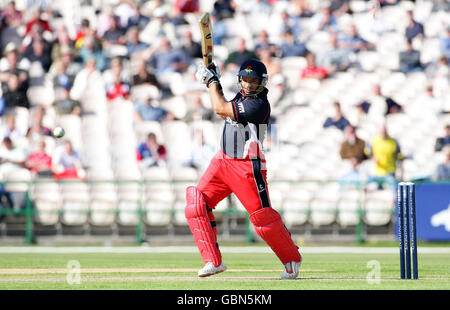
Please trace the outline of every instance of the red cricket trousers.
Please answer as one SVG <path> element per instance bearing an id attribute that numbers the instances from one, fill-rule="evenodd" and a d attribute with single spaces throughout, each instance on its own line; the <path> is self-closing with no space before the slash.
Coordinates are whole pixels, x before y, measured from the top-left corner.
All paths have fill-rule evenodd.
<path id="1" fill-rule="evenodd" d="M 267 172 L 265 160 L 260 158 L 250 159 L 235 159 L 228 156 L 220 150 L 211 161 L 209 166 L 201 178 L 197 186 L 198 190 L 202 193 L 207 205 L 208 209 L 214 209 L 218 203 L 233 192 L 250 214 L 262 208 L 271 206 L 268 191 L 266 179 Z"/>

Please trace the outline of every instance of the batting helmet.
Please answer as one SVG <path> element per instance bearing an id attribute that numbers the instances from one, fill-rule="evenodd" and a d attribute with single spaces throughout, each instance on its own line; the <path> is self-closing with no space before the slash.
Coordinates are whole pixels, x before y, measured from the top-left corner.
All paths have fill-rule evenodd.
<path id="1" fill-rule="evenodd" d="M 269 75 L 268 77 L 266 66 L 260 61 L 256 59 L 251 59 L 242 63 L 242 64 L 239 70 L 238 75 L 239 83 L 241 82 L 241 78 L 244 77 L 257 78 L 261 79 L 260 86 L 258 90 L 258 93 L 263 90 L 263 89 L 266 85 L 268 80 Z"/>

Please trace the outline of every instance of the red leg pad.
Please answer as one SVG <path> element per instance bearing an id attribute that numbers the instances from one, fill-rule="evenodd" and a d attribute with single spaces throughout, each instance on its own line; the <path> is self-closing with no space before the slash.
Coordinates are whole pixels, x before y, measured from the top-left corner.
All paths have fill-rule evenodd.
<path id="1" fill-rule="evenodd" d="M 301 258 L 298 248 L 291 239 L 291 235 L 283 224 L 281 217 L 277 211 L 270 207 L 266 207 L 256 211 L 250 215 L 250 220 L 253 224 L 257 233 L 271 248 L 280 260 L 283 265 L 291 261 L 300 262 Z"/>
<path id="2" fill-rule="evenodd" d="M 185 216 L 204 263 L 212 262 L 215 266 L 219 266 L 222 261 L 221 253 L 218 247 L 217 240 L 217 231 L 212 225 L 212 221 L 215 217 L 211 214 L 209 215 L 206 203 L 201 192 L 195 186 L 191 186 L 186 189 L 186 196 L 187 204 L 185 208 Z"/>

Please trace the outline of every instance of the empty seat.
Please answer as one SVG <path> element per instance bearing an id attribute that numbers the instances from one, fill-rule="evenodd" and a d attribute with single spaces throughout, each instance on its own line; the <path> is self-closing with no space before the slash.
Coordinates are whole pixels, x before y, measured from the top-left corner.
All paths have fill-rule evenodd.
<path id="1" fill-rule="evenodd" d="M 169 198 L 165 200 L 163 199 L 153 199 L 149 200 L 145 203 L 146 217 L 146 222 L 150 225 L 156 225 L 154 226 L 163 225 L 168 225 L 171 221 L 172 214 L 173 210 L 173 200 L 169 197 L 160 197 L 163 198 Z"/>
<path id="2" fill-rule="evenodd" d="M 67 225 L 81 225 L 87 223 L 89 207 L 89 188 L 87 184 L 83 182 L 76 182 L 69 181 L 65 182 L 61 182 L 60 187 L 60 193 L 62 200 L 62 222 Z"/>
<path id="3" fill-rule="evenodd" d="M 124 226 L 134 226 L 138 224 L 139 220 L 139 207 L 140 203 L 139 201 L 127 200 L 120 200 L 118 204 L 118 223 Z"/>
<path id="4" fill-rule="evenodd" d="M 310 204 L 310 222 L 315 226 L 329 225 L 335 222 L 336 218 L 337 204 L 336 198 L 330 196 L 329 199 L 321 198 L 313 198 Z"/>
<path id="5" fill-rule="evenodd" d="M 59 218 L 60 202 L 56 200 L 48 200 L 39 198 L 34 201 L 34 206 L 37 212 L 36 220 L 39 224 L 47 226 L 48 225 L 55 225 L 59 222 Z"/>
<path id="6" fill-rule="evenodd" d="M 362 211 L 363 201 L 363 192 L 359 190 L 350 189 L 346 189 L 341 192 L 337 205 L 337 220 L 340 225 L 344 227 L 347 226 L 353 226 L 357 225 L 360 221 L 360 212 Z"/>
<path id="7" fill-rule="evenodd" d="M 291 227 L 295 225 L 302 225 L 306 223 L 309 219 L 310 207 L 310 202 L 312 198 L 312 193 L 307 187 L 303 188 L 297 187 L 288 194 L 283 203 L 283 218 L 285 223 L 287 227 Z"/>
<path id="8" fill-rule="evenodd" d="M 87 201 L 82 201 L 71 200 L 63 202 L 62 211 L 63 213 L 62 218 L 62 222 L 67 225 L 71 225 L 75 226 L 82 225 L 87 223 L 88 216 L 89 206 Z"/>
<path id="9" fill-rule="evenodd" d="M 113 224 L 115 220 L 116 201 L 112 200 L 106 200 L 95 198 L 91 199 L 90 206 L 90 223 L 94 225 L 101 226 L 109 226 Z"/>
<path id="10" fill-rule="evenodd" d="M 385 190 L 378 190 L 367 193 L 367 195 L 364 203 L 365 211 L 364 221 L 369 225 L 376 226 L 382 226 L 386 225 L 390 223 L 392 219 L 393 213 L 395 209 L 395 195 L 393 191 L 387 189 Z"/>

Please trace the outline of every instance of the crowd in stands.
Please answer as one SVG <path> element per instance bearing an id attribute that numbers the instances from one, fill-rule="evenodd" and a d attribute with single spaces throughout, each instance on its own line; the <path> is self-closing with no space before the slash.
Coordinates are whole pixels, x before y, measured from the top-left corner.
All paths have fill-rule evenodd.
<path id="1" fill-rule="evenodd" d="M 406 76 L 419 72 L 425 74 L 430 97 L 441 104 L 433 110 L 441 118 L 450 112 L 449 74 L 450 45 L 449 2 L 444 0 L 414 2 L 391 0 L 364 1 L 272 0 L 217 0 L 213 1 L 187 0 L 122 0 L 96 1 L 0 0 L 1 49 L 0 72 L 1 91 L 0 106 L 1 123 L 0 178 L 4 179 L 13 169 L 26 168 L 38 177 L 52 177 L 56 179 L 86 179 L 89 168 L 77 144 L 68 137 L 63 142 L 52 137 L 51 126 L 58 118 L 69 115 L 83 119 L 92 114 L 91 107 L 85 105 L 84 96 L 90 85 L 101 85 L 107 104 L 132 100 L 133 112 L 130 120 L 133 125 L 150 122 L 166 123 L 181 121 L 191 124 L 197 120 L 221 123 L 212 111 L 204 87 L 195 80 L 194 73 L 202 55 L 197 21 L 201 11 L 211 11 L 217 64 L 221 70 L 225 96 L 237 91 L 236 72 L 243 60 L 258 57 L 266 64 L 270 78 L 269 87 L 273 124 L 297 104 L 298 90 L 308 93 L 343 73 L 360 73 L 377 71 L 370 64 L 362 63 L 363 56 L 378 52 L 383 48 L 380 38 L 388 34 L 401 34 L 401 40 L 393 42 L 398 50 L 398 63 L 389 70 Z M 388 115 L 405 113 L 406 102 L 400 102 L 375 83 L 364 99 L 354 105 L 357 117 L 348 117 L 338 101 L 333 102 L 334 115 L 326 117 L 322 131 L 335 127 L 342 131 L 342 148 L 335 150 L 344 161 L 350 161 L 352 169 L 343 179 L 358 179 L 358 169 L 363 162 L 371 161 L 376 165 L 371 178 L 391 181 L 400 178 L 397 163 L 406 158 L 396 136 L 391 136 L 385 122 Z M 145 138 L 138 142 L 134 151 L 141 169 L 161 165 L 170 165 L 170 147 L 161 142 L 155 132 L 146 132 Z M 207 165 L 219 145 L 209 145 L 200 131 L 192 133 L 192 150 L 186 150 L 186 160 L 183 165 L 200 169 Z M 437 139 L 435 151 L 445 153 L 445 160 L 437 167 L 433 178 L 440 180 L 450 177 L 450 125 L 446 124 L 444 136 Z M 381 120 L 378 135 L 362 138 L 358 136 L 358 128 L 369 116 Z M 283 62 L 294 58 L 301 68 L 294 79 L 289 75 Z M 134 90 L 142 86 L 157 90 L 138 99 L 133 94 Z M 183 96 L 185 108 L 166 104 L 170 99 Z M 50 94 L 50 101 L 31 91 L 44 87 Z M 397 10 L 396 20 L 387 20 L 384 11 Z M 416 10 L 419 3 L 429 8 L 426 13 Z M 436 40 L 433 53 L 429 54 L 430 39 Z M 275 127 L 268 138 L 272 141 L 277 140 Z M 388 60 L 376 59 L 380 64 Z M 171 78 L 180 77 L 175 83 Z"/>

